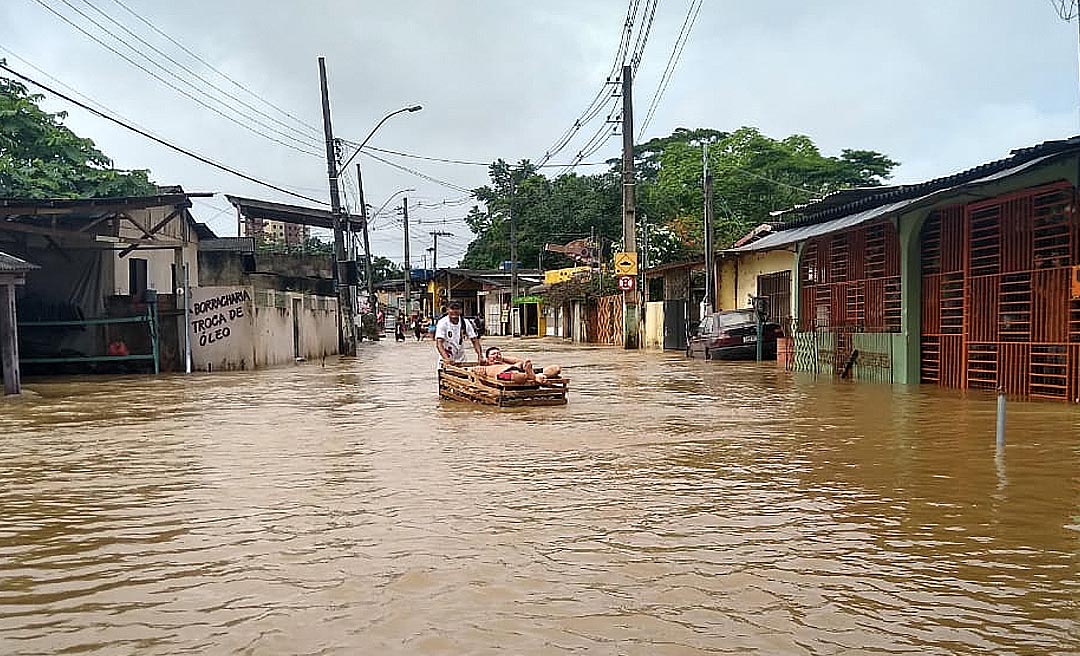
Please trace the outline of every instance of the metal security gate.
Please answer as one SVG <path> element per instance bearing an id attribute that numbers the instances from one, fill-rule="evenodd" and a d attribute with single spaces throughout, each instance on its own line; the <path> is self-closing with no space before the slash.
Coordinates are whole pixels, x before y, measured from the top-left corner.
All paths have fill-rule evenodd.
<path id="1" fill-rule="evenodd" d="M 923 281 L 922 294 L 921 381 L 952 388 L 1003 389 L 1011 395 L 1080 402 L 1080 294 L 1073 294 L 1072 282 L 1080 265 L 1080 220 L 1075 209 L 1075 191 L 1070 184 L 1062 182 L 970 204 L 942 209 L 928 217 L 921 234 Z"/>
<path id="2" fill-rule="evenodd" d="M 892 334 L 901 332 L 901 284 L 899 268 L 899 241 L 895 224 L 886 220 L 809 240 L 804 248 L 799 267 L 800 303 L 798 332 L 795 336 L 795 369 L 887 382 L 892 380 Z"/>
<path id="3" fill-rule="evenodd" d="M 688 327 L 686 317 L 686 302 L 681 300 L 669 300 L 664 302 L 664 323 L 663 348 L 667 350 L 685 350 L 687 346 L 687 335 Z"/>
<path id="4" fill-rule="evenodd" d="M 785 335 L 789 335 L 791 330 L 791 271 L 782 271 L 769 274 L 759 275 L 757 279 L 757 295 L 768 299 L 769 316 L 770 320 L 776 321 L 783 327 Z"/>

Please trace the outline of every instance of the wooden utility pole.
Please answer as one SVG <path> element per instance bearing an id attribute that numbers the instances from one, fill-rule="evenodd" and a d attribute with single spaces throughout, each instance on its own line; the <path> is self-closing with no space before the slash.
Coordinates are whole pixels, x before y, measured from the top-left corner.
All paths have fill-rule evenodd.
<path id="1" fill-rule="evenodd" d="M 623 202 L 623 252 L 636 254 L 636 228 L 635 175 L 633 148 L 634 144 L 633 133 L 632 90 L 633 86 L 631 66 L 622 66 L 622 131 L 623 141 L 622 164 Z M 624 305 L 624 349 L 638 349 L 640 345 L 638 290 L 624 291 L 623 297 Z"/>
<path id="2" fill-rule="evenodd" d="M 404 238 L 404 277 L 405 313 L 411 312 L 410 297 L 410 248 L 409 225 L 407 196 L 402 199 Z"/>
<path id="3" fill-rule="evenodd" d="M 716 278 L 714 266 L 714 225 L 713 202 L 713 177 L 709 168 L 707 143 L 702 145 L 703 175 L 704 225 L 705 255 L 705 282 L 706 286 L 705 299 L 705 309 L 706 315 L 716 310 Z"/>
<path id="4" fill-rule="evenodd" d="M 375 313 L 377 303 L 374 290 L 372 262 L 369 237 L 369 223 L 367 207 L 365 202 L 364 189 L 362 179 L 361 164 L 357 163 L 357 173 L 358 195 L 363 223 L 363 242 L 365 258 L 365 273 L 366 289 L 368 296 L 368 301 L 371 311 Z"/>
<path id="5" fill-rule="evenodd" d="M 341 205 L 335 143 L 332 129 L 325 61 L 324 57 L 318 57 L 321 90 L 323 119 L 334 240 L 334 279 L 336 283 L 338 300 L 338 314 L 339 352 L 343 355 L 355 356 L 356 352 L 354 314 L 349 287 L 344 279 L 342 268 L 345 261 L 344 238 L 342 228 Z"/>

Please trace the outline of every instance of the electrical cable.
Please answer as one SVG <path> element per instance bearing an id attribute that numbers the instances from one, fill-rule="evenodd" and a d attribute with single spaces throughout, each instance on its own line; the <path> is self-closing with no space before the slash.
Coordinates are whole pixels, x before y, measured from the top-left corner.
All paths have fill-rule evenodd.
<path id="1" fill-rule="evenodd" d="M 416 170 L 393 162 L 368 152 L 365 150 L 360 153 L 387 165 L 415 176 L 440 185 L 464 193 L 471 193 L 471 190 L 465 188 L 443 180 L 439 179 Z"/>
<path id="2" fill-rule="evenodd" d="M 647 0 L 648 3 L 643 13 L 643 27 L 639 28 L 637 40 L 634 47 L 634 53 L 631 58 L 631 63 L 635 77 L 641 61 L 651 30 L 656 10 L 659 0 Z"/>
<path id="3" fill-rule="evenodd" d="M 118 50 L 85 29 L 52 7 L 43 0 L 32 0 L 39 5 L 93 41 L 170 88 L 200 105 L 256 135 L 307 155 L 323 158 L 318 152 L 309 151 L 260 132 L 251 126 L 235 118 L 204 102 L 190 93 L 178 87 Z M 120 41 L 139 55 L 146 58 L 144 54 L 117 37 L 91 18 L 76 8 L 72 7 L 76 12 L 81 14 L 104 31 Z M 149 61 L 190 86 L 192 85 L 148 57 Z M 69 6 L 73 6 L 65 0 L 60 0 Z M 195 87 L 191 87 L 204 94 L 208 95 Z"/>
<path id="4" fill-rule="evenodd" d="M 676 66 L 695 23 L 704 0 L 690 0 L 690 5 L 670 56 L 657 88 L 650 103 L 645 120 L 638 133 L 639 140 L 650 124 L 661 99 L 670 81 Z"/>
<path id="5" fill-rule="evenodd" d="M 0 62 L 0 68 L 22 80 L 76 105 L 87 111 L 180 153 L 238 177 L 285 194 L 321 205 L 329 205 L 329 203 L 291 191 L 282 187 L 264 181 L 198 154 L 190 150 L 172 143 L 77 100 L 15 70 Z"/>
<path id="6" fill-rule="evenodd" d="M 597 115 L 594 109 L 598 103 L 603 106 L 602 99 L 608 87 L 614 83 L 614 79 L 620 68 L 626 62 L 626 52 L 630 45 L 636 13 L 640 0 L 630 0 L 619 43 L 611 69 L 597 93 L 585 109 L 568 129 L 562 133 L 553 145 L 546 150 L 544 155 L 539 161 L 541 165 L 547 164 L 553 156 L 561 152 L 579 131 Z"/>
<path id="7" fill-rule="evenodd" d="M 282 127 L 286 130 L 295 131 L 295 127 L 287 124 L 255 107 L 228 91 L 218 86 L 189 67 L 147 41 L 115 18 L 97 6 L 90 0 L 80 0 L 86 5 L 144 45 L 199 81 L 246 108 Z M 290 134 L 265 125 L 264 126 L 278 134 L 284 135 L 289 138 L 295 138 Z M 314 144 L 319 144 L 322 140 L 315 136 Z M 62 0 L 66 5 L 71 6 L 66 0 Z"/>
<path id="8" fill-rule="evenodd" d="M 367 145 L 364 149 L 386 154 L 415 159 L 450 164 L 476 166 L 490 167 L 493 162 L 474 161 L 450 158 L 420 155 L 401 151 Z M 536 165 L 537 168 L 553 168 L 564 167 L 568 164 L 562 163 L 549 163 L 542 165 Z M 606 162 L 584 162 L 576 165 L 579 166 L 595 166 L 606 165 Z M 358 146 L 356 143 L 346 140 L 341 140 L 346 144 Z"/>
<path id="9" fill-rule="evenodd" d="M 184 52 L 223 78 L 265 104 L 296 122 L 300 126 L 310 130 L 317 137 L 322 138 L 322 130 L 284 110 L 253 91 L 211 64 L 203 58 L 157 27 L 153 23 L 136 12 L 120 0 L 110 0 L 119 6 L 161 36 L 176 46 Z"/>

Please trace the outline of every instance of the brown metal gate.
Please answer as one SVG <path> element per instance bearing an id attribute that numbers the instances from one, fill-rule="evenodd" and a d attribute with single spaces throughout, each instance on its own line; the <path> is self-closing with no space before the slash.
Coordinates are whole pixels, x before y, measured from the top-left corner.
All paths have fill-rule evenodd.
<path id="1" fill-rule="evenodd" d="M 799 267 L 800 301 L 799 332 L 810 337 L 800 338 L 815 349 L 815 370 L 829 369 L 838 375 L 844 371 L 863 333 L 899 333 L 901 320 L 901 291 L 899 242 L 895 224 L 886 220 L 810 240 L 804 248 Z M 884 369 L 866 377 L 883 380 L 891 377 L 891 354 L 876 352 L 868 355 L 866 368 Z M 867 343 L 883 343 L 888 340 L 868 340 Z"/>
<path id="2" fill-rule="evenodd" d="M 922 291 L 921 381 L 956 388 L 993 389 L 1001 387 L 1013 395 L 1080 402 L 1080 299 L 1072 297 L 1071 281 L 1080 262 L 1080 220 L 1075 209 L 1075 190 L 1064 182 L 934 212 L 927 220 L 921 233 Z"/>

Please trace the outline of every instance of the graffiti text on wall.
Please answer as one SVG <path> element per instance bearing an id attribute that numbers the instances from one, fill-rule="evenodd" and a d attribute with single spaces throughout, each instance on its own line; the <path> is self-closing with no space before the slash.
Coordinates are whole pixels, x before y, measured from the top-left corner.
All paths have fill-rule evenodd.
<path id="1" fill-rule="evenodd" d="M 240 290 L 211 298 L 204 301 L 194 303 L 192 309 L 194 317 L 191 322 L 191 329 L 195 339 L 200 346 L 204 346 L 225 340 L 231 335 L 231 323 L 244 317 L 244 303 L 250 300 L 250 296 L 247 290 Z"/>

